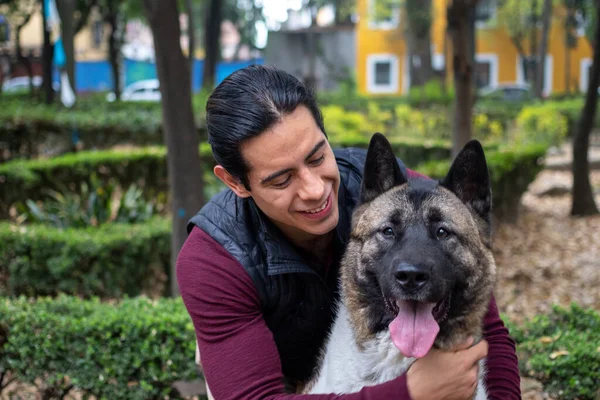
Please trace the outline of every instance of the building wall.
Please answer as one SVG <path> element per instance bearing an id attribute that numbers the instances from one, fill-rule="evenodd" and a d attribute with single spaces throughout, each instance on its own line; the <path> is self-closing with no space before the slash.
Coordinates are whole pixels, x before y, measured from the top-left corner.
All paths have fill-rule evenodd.
<path id="1" fill-rule="evenodd" d="M 402 17 L 397 18 L 398 26 L 377 26 L 373 24 L 371 4 L 373 0 L 358 0 L 357 48 L 356 57 L 358 87 L 360 92 L 377 94 L 378 90 L 369 85 L 369 81 L 371 60 L 381 57 L 398 60 L 393 71 L 398 77 L 398 86 L 378 93 L 397 94 L 407 93 L 409 86 L 407 68 L 406 48 L 402 33 Z M 491 84 L 515 83 L 523 81 L 520 59 L 516 48 L 505 30 L 494 20 L 485 24 L 478 24 L 476 43 L 476 60 L 491 62 Z M 556 93 L 565 91 L 565 57 L 564 32 L 561 23 L 565 10 L 560 7 L 555 6 L 549 38 L 549 44 L 547 56 L 547 77 L 545 87 L 548 93 Z M 446 34 L 446 14 L 447 0 L 433 0 L 432 53 L 435 62 L 442 64 L 451 57 L 443 57 L 445 49 L 448 56 L 451 50 L 450 39 Z M 592 49 L 586 37 L 577 37 L 577 47 L 571 50 L 570 71 L 571 90 L 586 88 L 587 77 L 582 74 L 592 57 Z M 448 68 L 449 81 L 452 77 L 451 64 Z M 524 49 L 529 50 L 529 43 L 524 43 Z"/>
<path id="2" fill-rule="evenodd" d="M 316 62 L 317 90 L 335 90 L 338 86 L 340 79 L 349 78 L 356 67 L 356 37 L 353 29 L 342 28 L 338 29 L 321 29 L 314 32 L 318 48 Z M 302 81 L 309 73 L 308 42 L 308 30 L 289 30 L 287 31 L 277 31 L 269 32 L 268 43 L 265 52 L 265 63 L 275 65 L 292 74 Z"/>

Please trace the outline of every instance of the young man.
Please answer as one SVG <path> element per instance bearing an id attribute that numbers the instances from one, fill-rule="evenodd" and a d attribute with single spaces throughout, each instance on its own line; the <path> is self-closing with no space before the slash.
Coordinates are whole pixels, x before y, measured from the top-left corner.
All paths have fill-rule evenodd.
<path id="1" fill-rule="evenodd" d="M 338 295 L 338 267 L 350 230 L 351 213 L 357 202 L 366 152 L 358 149 L 346 149 L 333 152 L 327 140 L 321 114 L 311 93 L 293 76 L 273 67 L 253 66 L 235 72 L 217 87 L 207 102 L 207 124 L 209 139 L 216 162 L 215 173 L 229 188 L 216 196 L 190 221 L 188 238 L 178 258 L 177 276 L 184 302 L 194 323 L 205 377 L 215 399 L 430 399 L 469 399 L 474 393 L 479 360 L 487 356 L 487 386 L 490 399 L 520 399 L 519 378 L 515 346 L 499 316 L 495 301 L 491 301 L 484 328 L 484 340 L 471 348 L 469 343 L 454 352 L 431 351 L 416 362 L 406 374 L 392 381 L 347 395 L 291 395 L 297 386 L 309 379 L 317 363 L 318 355 L 335 313 L 334 305 Z M 422 179 L 417 175 L 399 162 L 402 172 L 410 179 Z"/>

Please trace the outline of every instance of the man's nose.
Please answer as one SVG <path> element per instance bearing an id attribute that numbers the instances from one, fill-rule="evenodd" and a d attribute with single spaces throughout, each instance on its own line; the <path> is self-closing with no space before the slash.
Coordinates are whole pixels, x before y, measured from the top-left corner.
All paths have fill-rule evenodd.
<path id="1" fill-rule="evenodd" d="M 306 171 L 301 175 L 302 182 L 302 186 L 298 193 L 299 197 L 303 200 L 319 200 L 323 198 L 325 189 L 325 185 L 323 179 L 317 174 L 310 171 Z"/>

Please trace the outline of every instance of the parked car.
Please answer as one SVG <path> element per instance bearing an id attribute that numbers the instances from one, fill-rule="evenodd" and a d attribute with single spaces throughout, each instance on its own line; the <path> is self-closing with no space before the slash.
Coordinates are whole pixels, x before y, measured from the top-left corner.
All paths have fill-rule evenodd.
<path id="1" fill-rule="evenodd" d="M 3 82 L 2 87 L 2 92 L 9 93 L 23 92 L 29 90 L 29 86 L 30 80 L 28 76 L 21 76 L 12 78 L 11 78 Z M 43 80 L 42 76 L 33 76 L 32 79 L 33 87 L 37 88 L 41 87 Z M 53 82 L 53 89 L 58 92 L 61 88 L 57 82 Z"/>
<path id="2" fill-rule="evenodd" d="M 502 84 L 492 87 L 487 87 L 480 89 L 479 94 L 480 98 L 492 98 L 507 101 L 512 101 L 517 102 L 527 100 L 531 98 L 531 88 L 529 84 Z"/>
<path id="3" fill-rule="evenodd" d="M 161 100 L 161 94 L 159 88 L 159 83 L 158 79 L 152 79 L 148 80 L 144 80 L 136 82 L 126 87 L 121 94 L 121 101 L 151 101 L 155 102 Z M 109 92 L 106 97 L 107 101 L 112 102 L 116 100 L 116 96 L 114 92 Z"/>

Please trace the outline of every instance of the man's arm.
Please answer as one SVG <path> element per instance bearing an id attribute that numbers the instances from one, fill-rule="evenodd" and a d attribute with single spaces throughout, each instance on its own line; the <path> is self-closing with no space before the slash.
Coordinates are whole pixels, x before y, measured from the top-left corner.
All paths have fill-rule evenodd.
<path id="1" fill-rule="evenodd" d="M 486 363 L 487 374 L 485 381 L 489 399 L 507 400 L 516 399 L 521 399 L 520 384 L 520 379 L 515 342 L 509 335 L 508 331 L 499 315 L 497 305 L 494 297 L 491 298 L 488 311 L 484 319 L 484 338 L 488 341 L 489 347 Z"/>
<path id="2" fill-rule="evenodd" d="M 272 335 L 262 317 L 258 295 L 250 277 L 239 263 L 234 259 L 217 243 L 199 228 L 195 227 L 181 250 L 177 262 L 177 276 L 183 300 L 194 324 L 204 373 L 213 395 L 218 400 L 230 399 L 241 400 L 247 399 L 292 400 L 308 399 L 315 400 L 343 399 L 352 400 L 368 400 L 383 399 L 410 400 L 405 375 L 384 384 L 365 388 L 357 393 L 345 395 L 285 395 L 283 377 L 278 352 Z"/>

